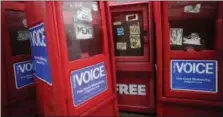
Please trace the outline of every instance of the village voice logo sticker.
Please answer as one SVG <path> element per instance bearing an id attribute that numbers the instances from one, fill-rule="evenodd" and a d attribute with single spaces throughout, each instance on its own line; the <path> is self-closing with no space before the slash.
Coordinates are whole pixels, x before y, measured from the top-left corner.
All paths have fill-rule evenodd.
<path id="1" fill-rule="evenodd" d="M 30 60 L 31 61 L 26 61 L 15 63 L 13 64 L 14 74 L 15 79 L 16 89 L 19 89 L 26 86 L 30 85 L 34 82 L 33 77 L 32 61 Z"/>
<path id="2" fill-rule="evenodd" d="M 33 61 L 33 66 L 34 74 L 37 78 L 50 85 L 52 85 L 52 80 L 51 75 L 49 62 L 47 48 L 46 39 L 47 41 L 45 34 L 44 23 L 39 23 L 41 24 L 37 24 L 37 25 L 30 28 L 29 27 L 30 37 L 31 46 Z"/>
<path id="3" fill-rule="evenodd" d="M 218 69 L 216 60 L 171 60 L 171 84 L 171 89 L 174 90 L 184 90 L 189 91 L 206 92 L 217 93 L 217 69 Z"/>
<path id="4" fill-rule="evenodd" d="M 70 76 L 72 92 L 73 104 L 76 107 L 85 102 L 95 97 L 103 92 L 107 90 L 107 74 L 104 62 L 103 62 L 93 65 L 80 69 L 72 71 Z"/>

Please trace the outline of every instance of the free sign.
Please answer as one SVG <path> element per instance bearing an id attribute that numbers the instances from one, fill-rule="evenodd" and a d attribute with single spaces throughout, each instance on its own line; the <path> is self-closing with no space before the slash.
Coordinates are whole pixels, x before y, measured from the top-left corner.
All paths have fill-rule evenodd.
<path id="1" fill-rule="evenodd" d="M 117 90 L 119 94 L 132 95 L 138 95 L 145 96 L 146 94 L 146 86 L 145 85 L 137 84 L 139 85 L 135 84 L 117 84 L 116 87 L 117 85 Z"/>

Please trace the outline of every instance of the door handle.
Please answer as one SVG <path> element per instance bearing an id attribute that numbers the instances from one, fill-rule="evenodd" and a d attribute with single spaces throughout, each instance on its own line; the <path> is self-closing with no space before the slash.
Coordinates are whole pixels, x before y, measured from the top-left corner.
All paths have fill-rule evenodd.
<path id="1" fill-rule="evenodd" d="M 147 32 L 148 34 L 147 30 L 144 30 L 143 32 L 143 36 L 146 37 L 147 37 Z"/>
<path id="2" fill-rule="evenodd" d="M 149 31 L 145 30 L 143 32 L 143 38 L 144 44 L 148 44 L 149 43 L 149 39 L 147 34 L 148 32 Z"/>

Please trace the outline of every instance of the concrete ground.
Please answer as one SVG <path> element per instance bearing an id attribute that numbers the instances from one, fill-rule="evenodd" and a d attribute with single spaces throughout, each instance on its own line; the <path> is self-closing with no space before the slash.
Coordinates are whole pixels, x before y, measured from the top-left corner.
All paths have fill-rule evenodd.
<path id="1" fill-rule="evenodd" d="M 143 114 L 139 113 L 125 112 L 120 112 L 120 117 L 155 117 L 155 115 Z"/>
<path id="2" fill-rule="evenodd" d="M 120 113 L 120 117 L 156 117 L 155 114 L 151 115 L 152 114 L 148 115 L 150 114 L 135 113 L 129 112 L 125 112 L 121 111 Z M 35 115 L 29 116 L 32 117 L 44 117 L 44 116 L 33 114 Z"/>

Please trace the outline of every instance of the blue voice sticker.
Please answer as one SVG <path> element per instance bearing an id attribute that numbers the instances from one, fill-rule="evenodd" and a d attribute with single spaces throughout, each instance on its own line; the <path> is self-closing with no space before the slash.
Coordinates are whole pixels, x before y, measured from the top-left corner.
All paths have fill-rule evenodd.
<path id="1" fill-rule="evenodd" d="M 124 34 L 124 28 L 123 27 L 119 27 L 118 29 L 117 27 L 117 35 L 119 36 L 123 36 Z"/>
<path id="2" fill-rule="evenodd" d="M 33 76 L 32 61 L 30 60 L 31 61 L 26 61 L 15 63 L 13 64 L 14 74 L 15 79 L 16 89 L 19 89 L 32 84 L 34 81 Z"/>
<path id="3" fill-rule="evenodd" d="M 171 60 L 171 89 L 174 90 L 196 91 L 199 92 L 207 92 L 216 93 L 217 91 L 217 61 L 213 60 Z"/>
<path id="4" fill-rule="evenodd" d="M 44 23 L 41 23 L 37 25 L 30 28 L 29 27 L 30 37 L 31 46 L 33 61 L 33 65 L 34 75 L 39 79 L 45 82 L 50 85 L 52 85 L 52 80 L 51 75 L 49 62 L 47 50 L 46 40 L 44 28 Z"/>
<path id="5" fill-rule="evenodd" d="M 103 62 L 93 65 L 80 69 L 76 70 L 71 72 L 71 76 L 70 76 L 72 92 L 73 102 L 74 107 L 76 107 L 94 97 L 98 95 L 107 90 L 107 75 L 105 66 L 104 62 Z"/>

